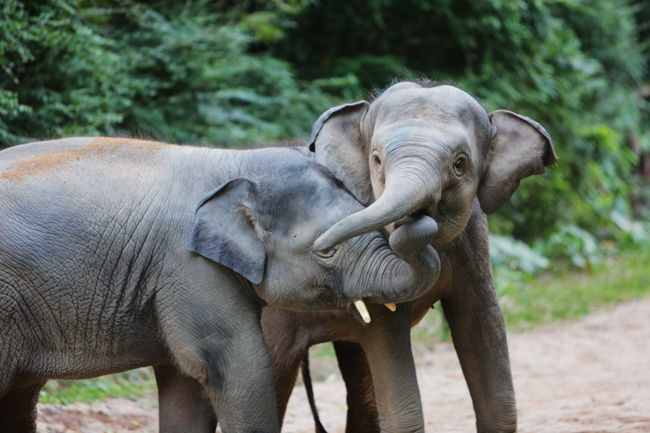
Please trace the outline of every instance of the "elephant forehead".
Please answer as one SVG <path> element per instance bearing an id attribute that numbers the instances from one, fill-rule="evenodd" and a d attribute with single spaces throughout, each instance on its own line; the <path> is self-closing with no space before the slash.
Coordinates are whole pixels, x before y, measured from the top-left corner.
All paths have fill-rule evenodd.
<path id="1" fill-rule="evenodd" d="M 298 226 L 304 232 L 312 235 L 325 230 L 343 218 L 362 209 L 362 205 L 337 181 L 332 178 L 324 178 L 313 172 L 310 176 L 301 177 L 291 180 L 287 179 L 278 192 L 268 197 L 268 208 L 276 223 L 276 229 L 284 228 L 284 233 L 295 231 Z"/>
<path id="2" fill-rule="evenodd" d="M 383 150 L 385 157 L 398 156 L 415 156 L 421 158 L 437 160 L 458 151 L 462 150 L 472 154 L 470 143 L 472 142 L 468 129 L 457 122 L 452 122 L 437 124 L 430 122 L 415 122 L 411 121 L 398 125 L 387 125 L 376 130 L 372 138 L 372 149 Z"/>
<path id="3" fill-rule="evenodd" d="M 468 121 L 477 120 L 482 123 L 488 121 L 487 113 L 479 103 L 472 96 L 460 89 L 449 85 L 442 85 L 433 87 L 416 87 L 410 86 L 394 91 L 388 91 L 377 99 L 378 112 L 377 119 L 381 121 L 383 117 L 417 118 L 448 120 L 457 119 Z"/>

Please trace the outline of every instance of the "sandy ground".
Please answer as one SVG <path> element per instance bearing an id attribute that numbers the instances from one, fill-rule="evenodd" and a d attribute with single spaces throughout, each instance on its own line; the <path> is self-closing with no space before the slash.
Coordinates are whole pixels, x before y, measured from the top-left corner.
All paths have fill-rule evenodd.
<path id="1" fill-rule="evenodd" d="M 650 433 L 650 299 L 623 304 L 600 312 L 579 321 L 557 324 L 529 332 L 510 335 L 510 347 L 519 413 L 519 433 Z M 419 360 L 418 373 L 425 411 L 427 432 L 473 432 L 474 419 L 470 401 L 453 348 L 448 344 L 439 344 L 436 349 L 421 356 Z M 155 396 L 136 400 L 110 400 L 90 405 L 80 404 L 63 407 L 43 405 L 39 407 L 39 433 L 96 433 L 157 432 Z M 343 385 L 336 376 L 314 385 L 323 422 L 331 433 L 344 431 L 345 403 Z M 293 393 L 283 431 L 294 433 L 312 433 L 313 428 L 304 390 L 300 385 Z"/>

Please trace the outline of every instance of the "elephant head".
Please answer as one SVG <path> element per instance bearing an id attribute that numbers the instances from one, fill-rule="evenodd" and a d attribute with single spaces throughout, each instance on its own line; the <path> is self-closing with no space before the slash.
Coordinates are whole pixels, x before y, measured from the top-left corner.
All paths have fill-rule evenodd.
<path id="1" fill-rule="evenodd" d="M 427 217 L 401 231 L 410 237 L 409 248 L 394 252 L 382 232 L 374 231 L 324 250 L 313 250 L 313 241 L 337 221 L 362 210 L 363 206 L 323 167 L 306 152 L 293 149 L 267 149 L 257 151 L 249 164 L 254 175 L 229 180 L 210 192 L 197 206 L 189 247 L 193 251 L 239 274 L 253 284 L 259 296 L 272 305 L 298 310 L 348 308 L 354 303 L 365 321 L 370 321 L 363 300 L 378 303 L 406 302 L 419 296 L 436 280 L 440 270 L 440 261 L 436 252 L 429 244 L 436 229 L 435 222 Z"/>
<path id="2" fill-rule="evenodd" d="M 507 110 L 499 110 L 489 113 L 469 94 L 453 86 L 413 82 L 401 82 L 390 87 L 370 102 L 361 101 L 332 108 L 323 113 L 313 126 L 309 145 L 317 160 L 329 168 L 361 202 L 370 206 L 337 222 L 316 241 L 316 248 L 325 249 L 353 236 L 397 222 L 397 226 L 406 217 L 423 214 L 436 219 L 439 228 L 433 242 L 437 248 L 446 245 L 463 231 L 471 214 L 473 202 L 477 197 L 484 212 L 491 213 L 508 200 L 524 177 L 545 172 L 543 168 L 557 160 L 550 136 L 540 124 L 529 118 Z"/>

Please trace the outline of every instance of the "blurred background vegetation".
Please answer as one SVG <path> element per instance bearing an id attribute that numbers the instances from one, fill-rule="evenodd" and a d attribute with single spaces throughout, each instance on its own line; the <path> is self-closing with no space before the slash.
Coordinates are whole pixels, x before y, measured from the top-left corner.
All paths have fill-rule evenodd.
<path id="1" fill-rule="evenodd" d="M 561 161 L 544 176 L 526 180 L 508 205 L 490 219 L 492 234 L 491 251 L 503 307 L 511 327 L 584 314 L 593 306 L 650 293 L 650 247 L 650 2 L 638 0 L 349 0 L 345 2 L 308 0 L 246 0 L 142 1 L 64 0 L 21 1 L 4 0 L 0 6 L 0 146 L 8 146 L 36 139 L 76 135 L 130 135 L 180 143 L 235 147 L 304 138 L 318 115 L 332 105 L 361 98 L 390 84 L 394 79 L 425 78 L 455 84 L 476 96 L 488 110 L 506 107 L 539 120 L 553 135 Z M 133 395 L 134 379 L 126 373 L 111 380 L 73 386 L 53 381 L 44 392 L 45 401 L 64 402 L 106 395 Z M 419 327 L 421 335 L 444 332 L 439 316 L 429 315 L 430 326 Z"/>

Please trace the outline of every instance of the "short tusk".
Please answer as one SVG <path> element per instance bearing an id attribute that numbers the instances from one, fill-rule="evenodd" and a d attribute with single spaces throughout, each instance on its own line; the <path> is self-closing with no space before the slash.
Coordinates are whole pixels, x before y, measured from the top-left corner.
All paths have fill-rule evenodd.
<path id="1" fill-rule="evenodd" d="M 395 303 L 387 303 L 385 304 L 384 304 L 386 308 L 390 310 L 391 312 L 395 312 L 397 309 L 397 307 Z"/>
<path id="2" fill-rule="evenodd" d="M 364 323 L 368 324 L 371 323 L 371 318 L 368 310 L 366 305 L 363 300 L 356 300 L 358 301 L 354 301 L 354 305 L 361 317 Z"/>

